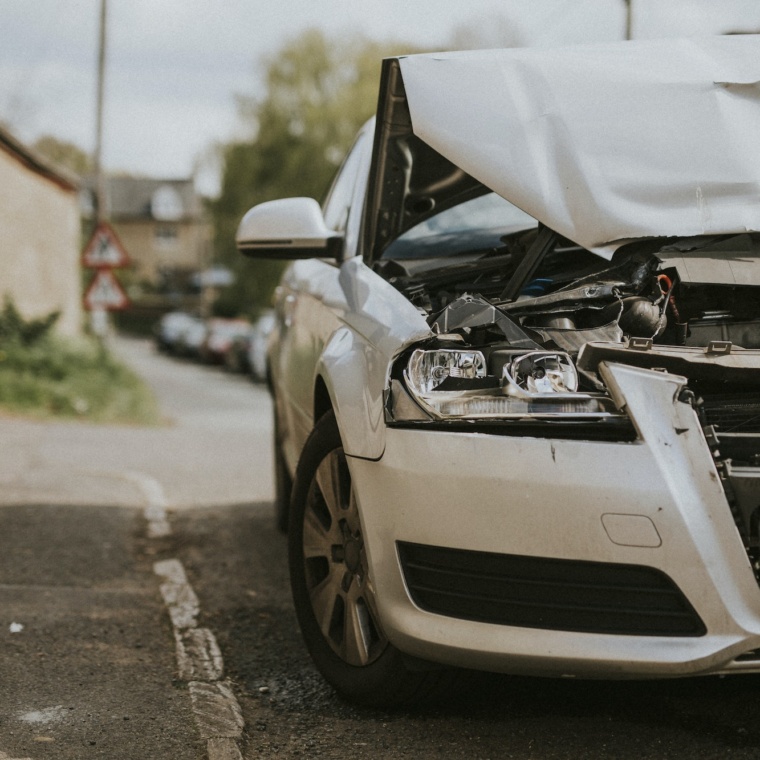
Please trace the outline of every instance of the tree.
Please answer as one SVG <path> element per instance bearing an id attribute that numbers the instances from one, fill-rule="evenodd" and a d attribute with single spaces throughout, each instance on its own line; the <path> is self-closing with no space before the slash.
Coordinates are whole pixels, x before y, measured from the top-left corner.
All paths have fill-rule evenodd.
<path id="1" fill-rule="evenodd" d="M 239 309 L 253 313 L 269 305 L 271 294 L 282 269 L 282 264 L 244 259 L 235 251 L 234 234 L 241 217 L 252 205 L 279 197 L 307 196 L 322 199 L 334 174 L 360 126 L 375 112 L 382 57 L 415 51 L 414 47 L 397 43 L 379 43 L 359 36 L 349 39 L 327 37 L 319 30 L 309 30 L 288 42 L 276 55 L 265 60 L 265 92 L 262 98 L 248 97 L 240 99 L 240 112 L 251 133 L 250 139 L 229 144 L 223 148 L 222 194 L 211 205 L 215 229 L 215 249 L 217 258 L 237 274 L 237 284 L 226 290 L 216 308 L 227 313 Z"/>
<path id="2" fill-rule="evenodd" d="M 37 152 L 54 163 L 70 170 L 80 176 L 84 176 L 92 172 L 92 162 L 90 156 L 76 144 L 58 138 L 51 135 L 46 135 L 37 139 L 33 146 Z"/>

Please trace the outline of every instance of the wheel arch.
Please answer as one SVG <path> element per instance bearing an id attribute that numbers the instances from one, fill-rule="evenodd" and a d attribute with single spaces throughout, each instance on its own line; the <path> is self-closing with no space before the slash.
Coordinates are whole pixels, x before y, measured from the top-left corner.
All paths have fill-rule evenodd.
<path id="1" fill-rule="evenodd" d="M 313 418 L 315 423 L 325 415 L 329 411 L 334 409 L 333 402 L 331 396 L 324 378 L 321 374 L 318 374 L 315 380 L 313 410 Z"/>

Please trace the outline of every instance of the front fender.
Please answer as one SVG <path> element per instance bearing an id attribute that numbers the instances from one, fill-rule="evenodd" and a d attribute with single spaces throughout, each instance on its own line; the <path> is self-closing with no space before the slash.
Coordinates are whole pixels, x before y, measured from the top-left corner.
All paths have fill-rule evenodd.
<path id="1" fill-rule="evenodd" d="M 403 295 L 367 267 L 358 258 L 343 263 L 338 279 L 339 291 L 332 296 L 333 309 L 342 323 L 327 341 L 315 368 L 316 375 L 322 378 L 327 388 L 340 430 L 345 450 L 348 455 L 370 459 L 379 459 L 383 454 L 385 443 L 384 433 L 383 395 L 389 376 L 391 363 L 403 348 L 412 342 L 429 336 L 431 331 L 423 315 Z"/>
<path id="2" fill-rule="evenodd" d="M 317 372 L 326 385 L 337 420 L 346 455 L 370 459 L 378 459 L 382 456 L 385 445 L 385 431 L 383 409 L 383 395 L 392 358 L 371 345 L 368 341 L 344 326 L 336 332 L 325 349 L 317 367 Z"/>

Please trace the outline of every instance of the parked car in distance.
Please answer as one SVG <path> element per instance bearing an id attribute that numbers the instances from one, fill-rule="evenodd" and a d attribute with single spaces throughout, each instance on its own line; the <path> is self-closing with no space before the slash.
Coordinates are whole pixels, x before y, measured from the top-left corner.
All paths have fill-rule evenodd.
<path id="1" fill-rule="evenodd" d="M 236 336 L 225 357 L 225 368 L 232 372 L 249 373 L 254 382 L 266 382 L 267 361 L 266 354 L 268 339 L 274 325 L 274 314 L 272 310 L 265 310 L 244 333 Z"/>
<path id="2" fill-rule="evenodd" d="M 252 379 L 256 382 L 265 383 L 267 379 L 267 349 L 269 338 L 275 325 L 275 316 L 273 311 L 266 311 L 260 315 L 254 324 L 248 343 L 248 364 Z"/>
<path id="3" fill-rule="evenodd" d="M 322 206 L 311 198 L 289 198 L 255 206 L 240 222 L 236 244 L 248 256 L 292 259 L 279 287 L 267 360 L 275 411 L 276 522 L 287 529 L 292 594 L 304 641 L 320 673 L 346 698 L 364 704 L 404 704 L 433 689 L 449 666 L 519 674 L 603 678 L 650 678 L 760 672 L 760 150 L 760 36 L 746 35 L 700 40 L 657 40 L 549 50 L 521 49 L 408 56 L 383 62 L 377 119 L 361 129 Z"/>
<path id="4" fill-rule="evenodd" d="M 207 335 L 208 329 L 206 321 L 202 318 L 197 316 L 192 316 L 179 333 L 175 345 L 174 353 L 178 356 L 198 360 L 201 356 L 202 348 Z"/>
<path id="5" fill-rule="evenodd" d="M 156 347 L 159 351 L 170 353 L 176 352 L 178 344 L 185 330 L 189 328 L 198 319 L 187 312 L 179 311 L 172 311 L 163 315 L 154 327 L 154 336 Z"/>
<path id="6" fill-rule="evenodd" d="M 250 374 L 249 355 L 249 348 L 253 330 L 252 324 L 245 332 L 234 337 L 228 351 L 226 352 L 224 360 L 224 366 L 227 371 L 235 373 Z"/>
<path id="7" fill-rule="evenodd" d="M 250 331 L 251 325 L 247 320 L 241 319 L 213 318 L 207 321 L 205 338 L 200 348 L 200 359 L 207 363 L 224 364 L 226 360 L 226 355 L 231 348 L 235 339 L 244 336 Z"/>

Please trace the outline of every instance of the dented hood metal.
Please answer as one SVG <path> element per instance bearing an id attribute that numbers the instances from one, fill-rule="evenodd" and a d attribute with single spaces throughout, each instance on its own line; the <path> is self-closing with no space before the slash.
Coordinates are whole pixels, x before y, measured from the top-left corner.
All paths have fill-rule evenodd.
<path id="1" fill-rule="evenodd" d="M 418 55 L 399 59 L 414 133 L 453 163 L 543 223 L 589 250 L 611 253 L 621 240 L 654 236 L 687 236 L 760 230 L 760 35 L 695 39 L 639 41 L 558 49 L 518 49 Z"/>

